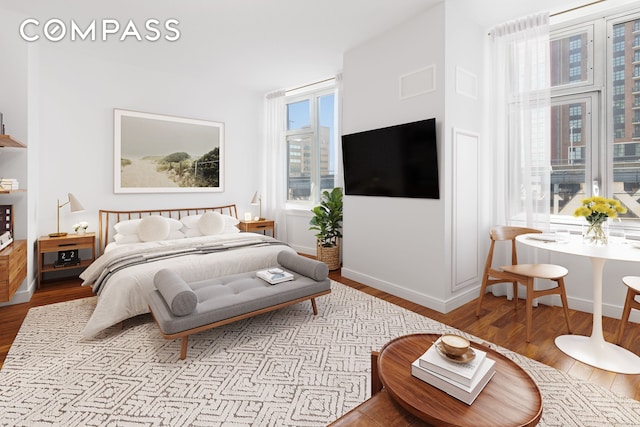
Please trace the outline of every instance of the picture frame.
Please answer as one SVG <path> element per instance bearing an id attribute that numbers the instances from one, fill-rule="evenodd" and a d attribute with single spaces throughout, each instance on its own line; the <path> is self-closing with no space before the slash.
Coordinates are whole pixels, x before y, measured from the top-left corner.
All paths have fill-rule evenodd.
<path id="1" fill-rule="evenodd" d="M 114 109 L 114 193 L 167 193 L 190 192 L 224 192 L 224 150 L 225 128 L 222 122 L 186 118 L 118 109 Z"/>

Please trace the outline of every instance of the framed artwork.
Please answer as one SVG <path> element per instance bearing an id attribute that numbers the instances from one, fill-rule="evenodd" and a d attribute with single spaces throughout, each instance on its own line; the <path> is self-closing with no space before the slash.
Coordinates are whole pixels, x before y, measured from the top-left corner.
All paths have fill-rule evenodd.
<path id="1" fill-rule="evenodd" d="M 114 110 L 114 193 L 160 193 L 183 192 L 224 192 L 224 123 L 218 122 L 115 109 Z"/>

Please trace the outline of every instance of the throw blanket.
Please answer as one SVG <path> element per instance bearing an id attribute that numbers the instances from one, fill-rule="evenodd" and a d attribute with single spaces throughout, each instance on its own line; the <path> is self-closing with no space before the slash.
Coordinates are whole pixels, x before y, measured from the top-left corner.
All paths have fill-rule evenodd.
<path id="1" fill-rule="evenodd" d="M 179 249 L 156 251 L 149 253 L 126 254 L 128 255 L 115 258 L 107 263 L 107 265 L 94 283 L 92 289 L 95 294 L 100 295 L 104 283 L 115 273 L 126 268 L 144 263 L 157 262 L 171 258 L 197 254 L 207 254 L 224 251 L 249 247 L 254 247 L 268 245 L 283 245 L 284 243 L 277 241 L 266 241 L 253 239 L 245 242 L 219 243 L 205 244 L 193 247 Z"/>
<path id="2" fill-rule="evenodd" d="M 84 280 L 83 285 L 92 287 L 99 295 L 98 304 L 82 333 L 83 338 L 91 338 L 101 331 L 126 319 L 148 312 L 147 295 L 154 290 L 153 279 L 157 271 L 163 268 L 171 268 L 187 282 L 192 282 L 271 267 L 277 265 L 277 254 L 282 250 L 296 251 L 271 237 L 252 233 L 236 233 L 181 239 L 177 240 L 141 243 L 118 246 L 108 251 L 88 267 L 80 276 Z"/>

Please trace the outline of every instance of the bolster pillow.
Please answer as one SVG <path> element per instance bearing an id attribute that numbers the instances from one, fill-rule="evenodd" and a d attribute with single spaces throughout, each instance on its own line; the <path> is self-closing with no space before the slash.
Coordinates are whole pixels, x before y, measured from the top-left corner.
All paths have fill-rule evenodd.
<path id="1" fill-rule="evenodd" d="M 184 316 L 192 313 L 196 308 L 198 301 L 197 296 L 187 283 L 179 276 L 174 271 L 166 269 L 161 269 L 154 275 L 154 284 L 164 299 L 173 314 L 177 316 Z"/>
<path id="2" fill-rule="evenodd" d="M 282 251 L 278 253 L 277 258 L 278 263 L 283 267 L 296 272 L 304 276 L 311 278 L 316 281 L 321 281 L 326 279 L 329 271 L 328 267 L 325 263 L 312 259 L 304 257 L 288 251 Z"/>

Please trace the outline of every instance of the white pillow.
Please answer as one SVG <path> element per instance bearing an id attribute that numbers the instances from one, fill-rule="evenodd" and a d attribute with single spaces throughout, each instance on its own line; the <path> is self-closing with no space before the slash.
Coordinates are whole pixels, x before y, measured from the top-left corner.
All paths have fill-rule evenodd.
<path id="1" fill-rule="evenodd" d="M 137 234 L 122 234 L 118 233 L 114 235 L 114 241 L 119 244 L 136 243 L 140 242 L 140 240 Z"/>
<path id="2" fill-rule="evenodd" d="M 211 235 L 220 234 L 223 230 L 225 226 L 225 220 L 221 214 L 217 212 L 207 212 L 203 214 L 198 223 L 198 228 L 203 235 Z"/>
<path id="3" fill-rule="evenodd" d="M 184 217 L 180 220 L 185 227 L 191 229 L 195 228 L 196 230 L 199 226 L 199 222 L 203 214 L 198 214 L 196 215 L 191 215 Z M 232 216 L 216 212 L 224 218 L 225 226 L 234 226 L 238 224 L 239 220 Z M 204 214 L 212 213 L 215 211 L 209 211 Z"/>
<path id="4" fill-rule="evenodd" d="M 142 219 L 134 219 L 118 222 L 114 227 L 115 231 L 119 234 L 126 235 L 137 234 L 139 224 Z M 173 218 L 163 217 L 162 218 L 169 222 L 171 232 L 172 231 L 177 231 L 181 229 L 183 224 L 178 220 Z"/>
<path id="5" fill-rule="evenodd" d="M 197 229 L 198 227 L 198 222 L 202 216 L 203 215 L 200 214 L 196 215 L 191 215 L 181 218 L 181 222 L 186 228 L 193 229 Z"/>
<path id="6" fill-rule="evenodd" d="M 199 228 L 186 228 L 184 232 L 185 237 L 199 237 L 203 235 L 200 231 Z"/>
<path id="7" fill-rule="evenodd" d="M 127 220 L 119 222 L 114 226 L 116 233 L 123 235 L 128 235 L 137 234 L 137 229 L 141 219 L 134 219 L 130 220 Z"/>
<path id="8" fill-rule="evenodd" d="M 166 239 L 166 240 L 170 240 L 181 239 L 185 238 L 185 234 L 182 231 L 178 230 L 171 230 L 169 234 Z"/>
<path id="9" fill-rule="evenodd" d="M 141 219 L 138 228 L 138 236 L 142 242 L 146 242 L 164 240 L 168 237 L 171 230 L 170 222 L 167 219 L 157 215 L 153 215 Z"/>
<path id="10" fill-rule="evenodd" d="M 222 215 L 225 220 L 225 226 L 234 226 L 238 224 L 239 224 L 239 220 L 236 218 L 229 215 L 226 215 L 222 214 Z"/>

